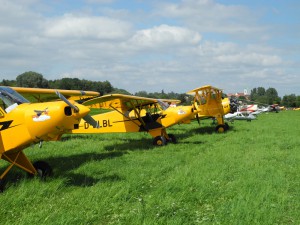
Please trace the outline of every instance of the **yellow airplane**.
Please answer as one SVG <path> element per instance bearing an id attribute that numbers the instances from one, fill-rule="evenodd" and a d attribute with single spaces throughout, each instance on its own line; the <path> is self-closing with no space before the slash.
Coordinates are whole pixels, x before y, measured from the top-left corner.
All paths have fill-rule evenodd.
<path id="1" fill-rule="evenodd" d="M 212 118 L 216 119 L 218 124 L 216 127 L 217 132 L 221 133 L 229 129 L 229 125 L 224 121 L 224 116 L 230 112 L 230 100 L 223 97 L 223 93 L 221 89 L 214 87 L 210 85 L 206 85 L 192 90 L 186 93 L 194 96 L 193 102 L 192 104 L 195 111 L 195 116 L 198 121 L 200 120 L 198 119 Z"/>
<path id="2" fill-rule="evenodd" d="M 79 125 L 79 129 L 69 131 L 74 134 L 99 133 L 112 133 L 116 132 L 120 133 L 125 132 L 148 132 L 153 138 L 153 144 L 160 146 L 165 145 L 169 142 L 177 143 L 174 135 L 166 133 L 166 128 L 175 124 L 177 124 L 189 118 L 193 115 L 193 110 L 192 106 L 177 106 L 173 107 L 168 104 L 168 102 L 179 103 L 179 100 L 161 100 L 128 95 L 116 94 L 111 94 L 92 99 L 85 102 L 83 104 L 92 108 L 109 109 L 111 111 L 94 115 L 91 117 L 98 122 L 99 129 L 90 125 L 82 120 Z"/>
<path id="3" fill-rule="evenodd" d="M 223 132 L 229 128 L 228 124 L 224 122 L 223 116 L 230 111 L 230 102 L 228 98 L 222 98 L 222 90 L 208 85 L 193 90 L 189 92 L 195 95 L 192 105 L 188 106 L 175 106 L 181 101 L 177 100 L 160 100 L 151 98 L 147 98 L 128 95 L 115 94 L 107 95 L 89 100 L 82 104 L 93 108 L 113 110 L 112 111 L 98 114 L 91 117 L 98 122 L 99 129 L 95 128 L 82 120 L 78 129 L 70 131 L 75 134 L 98 133 L 131 132 L 148 132 L 153 138 L 153 144 L 160 146 L 165 145 L 169 142 L 176 143 L 176 137 L 172 134 L 168 134 L 166 131 L 167 128 L 176 124 L 184 123 L 188 123 L 193 119 L 216 118 L 218 125 L 216 128 L 217 132 Z"/>
<path id="4" fill-rule="evenodd" d="M 0 191 L 3 191 L 4 187 L 4 178 L 14 165 L 33 175 L 38 174 L 43 177 L 51 172 L 51 168 L 46 162 L 40 161 L 32 164 L 23 151 L 25 148 L 34 143 L 38 143 L 42 141 L 58 140 L 62 135 L 70 130 L 78 129 L 81 118 L 82 118 L 90 122 L 94 125 L 96 124 L 88 114 L 91 110 L 87 107 L 77 103 L 72 100 L 68 100 L 57 91 L 53 90 L 51 91 L 62 100 L 56 101 L 40 103 L 31 103 L 16 91 L 9 87 L 0 86 L 0 137 L 1 141 L 0 148 L 0 158 L 6 161 L 10 164 L 0 176 Z M 78 95 L 78 91 L 66 91 L 65 94 L 69 93 L 70 96 Z"/>

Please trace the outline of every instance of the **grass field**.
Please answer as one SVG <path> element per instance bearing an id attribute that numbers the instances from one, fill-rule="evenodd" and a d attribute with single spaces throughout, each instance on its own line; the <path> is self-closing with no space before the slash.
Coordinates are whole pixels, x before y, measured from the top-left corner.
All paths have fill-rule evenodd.
<path id="1" fill-rule="evenodd" d="M 284 111 L 282 112 L 259 115 L 257 120 L 251 122 L 237 121 L 230 125 L 230 130 L 223 134 L 216 134 L 209 120 L 203 121 L 200 128 L 196 120 L 191 124 L 179 125 L 169 128 L 168 132 L 176 135 L 178 143 L 160 147 L 153 147 L 151 136 L 145 133 L 85 135 L 65 135 L 62 141 L 45 143 L 41 149 L 37 146 L 30 147 L 24 151 L 32 161 L 41 160 L 47 161 L 53 168 L 54 175 L 45 181 L 34 178 L 30 179 L 19 168 L 14 168 L 8 175 L 6 189 L 0 196 L 0 225 L 23 224 L 132 224 L 223 224 L 227 225 L 258 224 L 300 224 L 300 111 Z M 0 171 L 4 170 L 7 163 L 0 161 Z"/>

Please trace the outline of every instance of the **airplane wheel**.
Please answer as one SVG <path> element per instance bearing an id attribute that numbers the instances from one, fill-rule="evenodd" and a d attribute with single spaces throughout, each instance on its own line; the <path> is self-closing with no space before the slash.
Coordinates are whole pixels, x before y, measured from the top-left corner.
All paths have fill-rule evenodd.
<path id="1" fill-rule="evenodd" d="M 4 192 L 5 187 L 5 183 L 3 179 L 0 179 L 0 193 Z"/>
<path id="2" fill-rule="evenodd" d="M 162 136 L 158 136 L 156 137 L 155 137 L 153 141 L 153 145 L 160 146 L 166 145 L 167 143 L 166 138 Z"/>
<path id="3" fill-rule="evenodd" d="M 42 179 L 44 179 L 48 176 L 51 176 L 52 174 L 52 170 L 51 166 L 47 163 L 43 161 L 38 161 L 34 163 L 33 164 L 34 167 L 37 171 L 38 176 Z"/>
<path id="4" fill-rule="evenodd" d="M 177 144 L 177 140 L 175 136 L 176 135 L 171 134 L 168 134 L 169 138 L 169 140 L 168 141 L 175 144 L 176 142 Z"/>
<path id="5" fill-rule="evenodd" d="M 225 128 L 225 131 L 229 130 L 229 126 L 228 123 L 226 123 L 224 124 Z"/>
<path id="6" fill-rule="evenodd" d="M 226 130 L 226 126 L 224 125 L 218 125 L 216 128 L 216 132 L 219 133 L 224 133 Z"/>

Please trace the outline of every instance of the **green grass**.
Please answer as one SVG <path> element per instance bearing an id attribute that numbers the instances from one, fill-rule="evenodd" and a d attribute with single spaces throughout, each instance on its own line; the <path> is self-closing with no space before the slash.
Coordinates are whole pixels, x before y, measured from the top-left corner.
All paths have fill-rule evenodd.
<path id="1" fill-rule="evenodd" d="M 209 120 L 201 121 L 201 128 L 195 120 L 192 124 L 177 125 L 169 128 L 168 132 L 176 135 L 178 143 L 160 147 L 153 147 L 150 135 L 142 133 L 86 135 L 73 135 L 64 136 L 62 141 L 45 143 L 40 150 L 37 145 L 29 148 L 24 151 L 32 161 L 41 160 L 47 161 L 53 168 L 54 175 L 45 181 L 41 181 L 37 178 L 29 179 L 19 168 L 13 168 L 6 178 L 7 182 L 5 193 L 0 194 L 0 225 L 13 224 L 146 224 L 234 224 L 238 225 L 247 224 L 300 224 L 300 154 L 299 149 L 300 115 L 299 111 L 284 111 L 284 112 L 259 115 L 258 119 L 251 122 L 237 121 L 230 125 L 230 130 L 224 134 L 216 134 Z M 0 171 L 4 171 L 6 163 L 0 161 Z"/>

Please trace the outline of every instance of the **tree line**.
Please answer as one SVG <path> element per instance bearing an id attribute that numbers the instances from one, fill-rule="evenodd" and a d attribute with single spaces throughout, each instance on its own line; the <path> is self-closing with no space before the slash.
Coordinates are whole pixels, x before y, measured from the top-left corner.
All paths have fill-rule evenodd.
<path id="1" fill-rule="evenodd" d="M 281 98 L 279 97 L 277 92 L 275 88 L 269 87 L 271 88 L 266 89 L 263 87 L 252 88 L 250 95 L 250 100 L 257 103 L 269 105 L 276 104 L 287 107 L 291 107 L 291 108 L 300 106 L 300 96 L 296 96 L 295 94 L 286 95 Z"/>
<path id="2" fill-rule="evenodd" d="M 111 94 L 115 93 L 131 95 L 128 91 L 114 87 L 113 87 L 109 81 L 92 81 L 83 79 L 73 78 L 65 78 L 53 80 L 48 80 L 44 78 L 42 74 L 33 71 L 29 71 L 21 74 L 16 77 L 16 80 L 7 80 L 3 79 L 0 85 L 5 86 L 29 87 L 34 88 L 48 88 L 53 89 L 76 90 L 83 90 L 94 91 L 99 92 L 101 96 L 107 94 Z M 134 95 L 144 97 L 162 99 L 176 99 L 180 100 L 184 104 L 190 104 L 191 100 L 189 95 L 183 94 L 178 94 L 173 92 L 169 93 L 165 93 L 163 90 L 160 92 L 148 93 L 145 91 L 141 91 L 134 94 Z"/>
<path id="3" fill-rule="evenodd" d="M 126 94 L 132 94 L 125 90 L 113 87 L 109 81 L 92 81 L 83 79 L 73 78 L 65 78 L 53 80 L 48 80 L 44 78 L 42 74 L 33 71 L 29 71 L 21 74 L 16 77 L 16 80 L 7 80 L 3 79 L 0 85 L 5 86 L 15 86 L 22 87 L 43 88 L 58 89 L 73 90 L 82 90 L 97 91 L 102 95 L 115 93 Z M 252 88 L 250 96 L 250 101 L 268 105 L 275 104 L 279 104 L 286 107 L 300 107 L 300 96 L 296 96 L 295 94 L 286 95 L 281 99 L 278 94 L 275 88 L 270 88 L 266 89 L 263 87 Z M 162 90 L 161 92 L 148 93 L 145 91 L 140 91 L 135 93 L 134 95 L 144 97 L 162 99 L 176 99 L 180 100 L 183 105 L 187 105 L 191 103 L 192 97 L 184 93 L 173 93 L 175 92 L 166 93 Z M 239 100 L 245 100 L 244 98 Z"/>
<path id="4" fill-rule="evenodd" d="M 109 93 L 114 90 L 113 86 L 111 85 L 109 81 L 102 81 L 104 82 L 96 81 L 91 81 L 83 79 L 73 78 L 65 78 L 54 80 L 48 80 L 43 77 L 43 75 L 35 72 L 30 71 L 21 74 L 16 77 L 16 80 L 3 80 L 0 85 L 7 86 L 27 87 L 38 88 L 60 89 L 71 90 L 85 90 L 96 91 L 102 94 L 101 95 Z"/>

